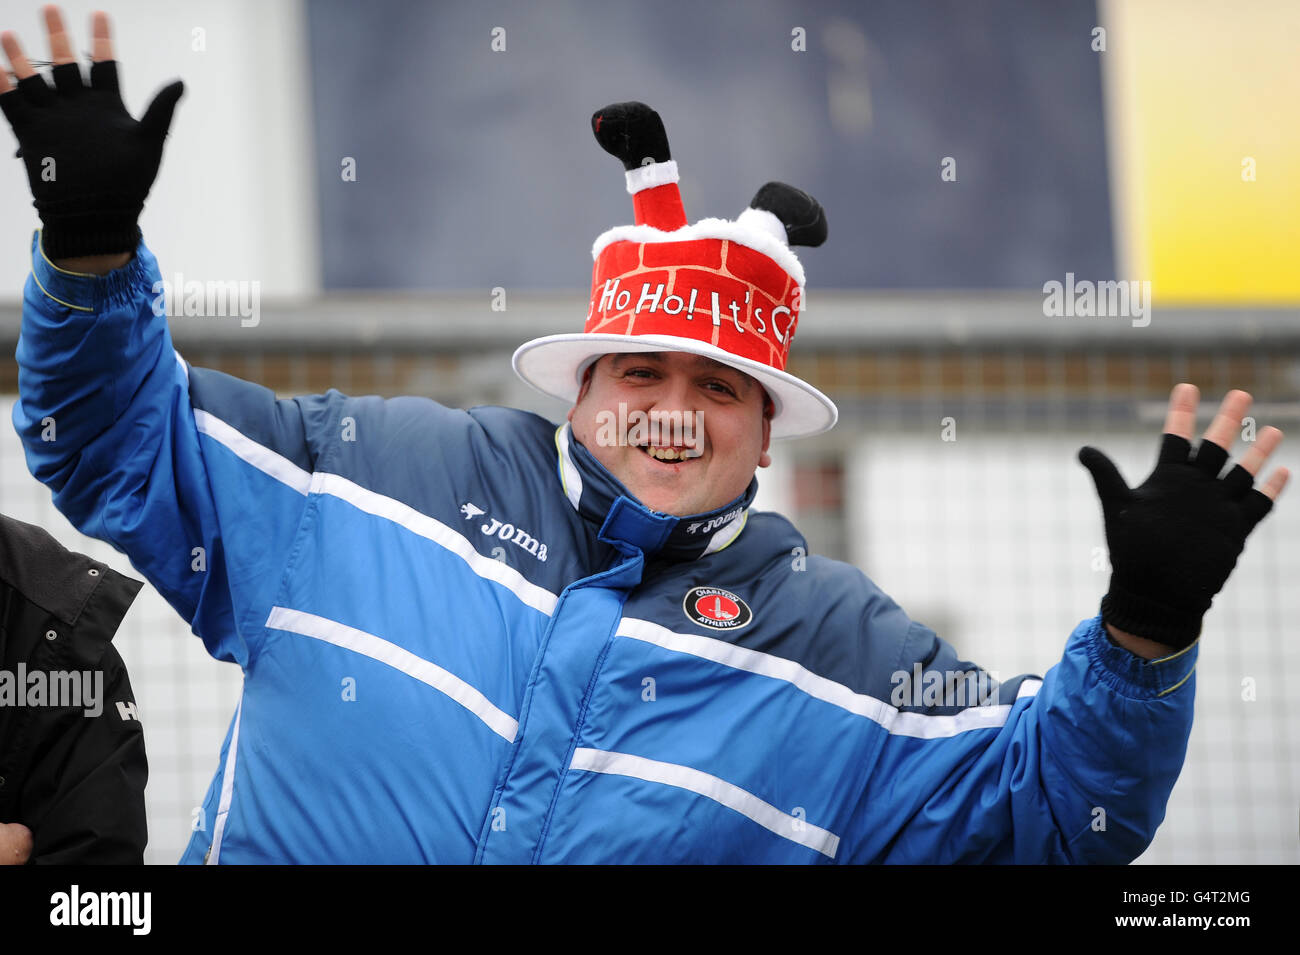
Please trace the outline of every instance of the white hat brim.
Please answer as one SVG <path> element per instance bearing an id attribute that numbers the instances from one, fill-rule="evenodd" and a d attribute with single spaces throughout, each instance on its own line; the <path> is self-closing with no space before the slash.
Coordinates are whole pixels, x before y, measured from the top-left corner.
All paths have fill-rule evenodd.
<path id="1" fill-rule="evenodd" d="M 613 333 L 579 333 L 546 336 L 526 342 L 515 351 L 512 362 L 515 371 L 523 381 L 542 393 L 569 403 L 576 401 L 585 367 L 604 354 L 677 351 L 708 357 L 748 374 L 765 387 L 775 406 L 771 435 L 773 439 L 807 437 L 828 431 L 838 420 L 838 408 L 827 396 L 795 376 L 755 361 L 734 355 L 714 345 L 689 338 L 664 335 L 625 335 Z"/>

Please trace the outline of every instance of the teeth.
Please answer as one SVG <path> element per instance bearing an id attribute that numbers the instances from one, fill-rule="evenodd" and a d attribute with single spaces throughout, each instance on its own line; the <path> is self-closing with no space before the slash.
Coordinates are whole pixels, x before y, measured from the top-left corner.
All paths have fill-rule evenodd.
<path id="1" fill-rule="evenodd" d="M 665 461 L 670 461 L 685 460 L 686 456 L 685 451 L 679 452 L 672 448 L 665 448 L 647 447 L 643 449 L 651 456 L 658 460 Z"/>

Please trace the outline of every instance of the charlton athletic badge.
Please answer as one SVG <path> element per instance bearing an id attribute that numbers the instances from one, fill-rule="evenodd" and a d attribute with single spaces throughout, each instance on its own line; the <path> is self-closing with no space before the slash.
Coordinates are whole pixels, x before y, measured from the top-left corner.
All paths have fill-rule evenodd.
<path id="1" fill-rule="evenodd" d="M 735 594 L 722 589 L 707 587 L 696 587 L 687 592 L 683 602 L 683 609 L 688 618 L 696 624 L 712 629 L 731 630 L 743 628 L 751 622 L 753 615 L 748 605 Z"/>

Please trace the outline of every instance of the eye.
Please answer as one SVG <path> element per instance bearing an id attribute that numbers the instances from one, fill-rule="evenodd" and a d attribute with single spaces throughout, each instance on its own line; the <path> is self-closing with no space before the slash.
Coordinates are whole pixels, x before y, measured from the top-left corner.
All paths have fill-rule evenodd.
<path id="1" fill-rule="evenodd" d="M 719 392 L 733 397 L 737 396 L 735 390 L 725 383 L 720 381 L 711 381 L 706 383 L 705 387 L 717 390 Z"/>
<path id="2" fill-rule="evenodd" d="M 651 377 L 654 373 L 652 369 L 641 367 L 627 369 L 624 373 L 624 377 L 643 377 L 641 376 Z"/>

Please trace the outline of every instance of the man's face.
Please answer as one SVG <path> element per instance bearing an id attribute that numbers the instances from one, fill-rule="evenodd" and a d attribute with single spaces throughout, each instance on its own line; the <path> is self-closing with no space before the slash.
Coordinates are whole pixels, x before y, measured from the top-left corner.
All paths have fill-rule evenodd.
<path id="1" fill-rule="evenodd" d="M 567 415 L 575 437 L 645 505 L 660 513 L 683 516 L 715 510 L 739 496 L 751 482 L 756 468 L 769 466 L 770 418 L 765 412 L 766 393 L 758 382 L 744 373 L 706 357 L 679 352 L 613 354 L 602 356 L 590 369 L 574 406 Z M 678 460 L 658 460 L 649 449 L 669 458 L 677 451 Z M 658 432 L 648 421 L 659 423 Z"/>

